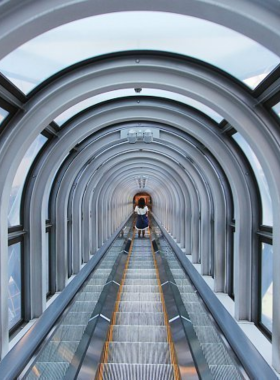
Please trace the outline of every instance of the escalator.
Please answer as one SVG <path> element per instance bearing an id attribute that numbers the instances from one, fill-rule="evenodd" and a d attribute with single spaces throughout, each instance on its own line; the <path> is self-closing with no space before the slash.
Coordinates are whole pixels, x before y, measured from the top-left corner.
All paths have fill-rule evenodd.
<path id="1" fill-rule="evenodd" d="M 106 342 L 98 377 L 100 379 L 179 379 L 179 373 L 173 344 L 171 338 L 170 330 L 166 313 L 164 309 L 164 302 L 157 271 L 152 253 L 150 240 L 141 238 L 134 241 L 127 267 L 124 274 L 122 286 L 111 326 L 109 336 L 110 340 Z"/>
<path id="2" fill-rule="evenodd" d="M 131 219 L 123 234 L 118 234 L 71 301 L 43 340 L 29 356 L 24 366 L 12 371 L 7 370 L 24 346 L 16 347 L 0 364 L 1 379 L 10 380 L 14 378 L 33 380 L 34 379 L 81 379 L 116 380 L 165 379 L 169 380 L 186 379 L 216 379 L 237 380 L 254 378 L 238 359 L 213 318 L 174 250 L 154 220 L 150 233 L 144 238 L 134 237 Z M 265 375 L 274 373 L 266 366 L 264 370 Z"/>

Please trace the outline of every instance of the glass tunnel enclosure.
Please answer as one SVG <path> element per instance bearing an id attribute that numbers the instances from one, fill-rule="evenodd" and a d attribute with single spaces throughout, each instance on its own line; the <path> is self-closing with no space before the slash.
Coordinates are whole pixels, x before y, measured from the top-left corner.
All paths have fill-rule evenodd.
<path id="1" fill-rule="evenodd" d="M 280 8 L 277 0 L 268 0 L 264 3 L 242 0 L 239 7 L 217 1 L 194 2 L 179 0 L 174 3 L 126 0 L 117 5 L 105 0 L 101 3 L 60 0 L 58 3 L 30 0 L 19 5 L 14 1 L 0 3 L 0 263 L 1 288 L 0 293 L 0 375 L 27 378 L 71 378 L 91 368 L 96 378 L 162 378 L 185 378 L 252 378 L 259 373 L 264 378 L 278 378 L 280 371 L 280 303 L 279 298 L 280 238 L 276 232 L 280 229 L 279 138 L 280 115 L 279 66 Z M 149 224 L 144 239 L 137 237 L 134 218 L 139 198 L 144 198 L 148 209 Z M 95 328 L 103 330 L 103 339 L 97 344 Z M 98 358 L 90 365 L 92 347 Z M 70 313 L 81 313 L 83 323 Z M 182 345 L 173 336 L 181 337 Z"/>

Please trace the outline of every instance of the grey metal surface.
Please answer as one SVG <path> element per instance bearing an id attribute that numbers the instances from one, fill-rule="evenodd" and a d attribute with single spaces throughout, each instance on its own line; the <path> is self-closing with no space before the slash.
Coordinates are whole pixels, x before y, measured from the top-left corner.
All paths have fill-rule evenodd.
<path id="1" fill-rule="evenodd" d="M 174 379 L 174 370 L 171 361 L 170 347 L 167 338 L 167 333 L 162 306 L 157 277 L 151 250 L 151 243 L 149 238 L 135 238 L 122 292 L 120 301 L 116 314 L 115 324 L 112 326 L 113 330 L 113 337 L 112 341 L 107 343 L 108 347 L 108 355 L 106 363 L 101 363 L 102 375 L 103 379 L 170 379 Z"/>
<path id="2" fill-rule="evenodd" d="M 165 257 L 161 252 L 161 248 L 154 239 L 153 241 L 153 245 L 158 251 L 156 258 L 161 283 L 173 339 L 177 355 L 177 359 L 182 379 L 197 379 L 212 380 L 212 376 L 207 362 L 205 356 L 195 333 L 194 328 L 189 319 L 189 315 L 186 310 L 180 296 L 179 290 L 176 284 L 170 268 Z"/>
<path id="3" fill-rule="evenodd" d="M 52 374 L 56 373 L 56 378 L 66 371 L 80 341 L 92 312 L 100 296 L 101 291 L 107 280 L 112 270 L 112 259 L 117 257 L 122 250 L 124 238 L 115 240 L 115 248 L 108 249 L 109 242 L 92 261 L 72 282 L 72 286 L 67 287 L 60 297 L 55 301 L 46 314 L 37 323 L 29 334 L 25 337 L 19 343 L 10 353 L 0 365 L 1 379 L 10 379 L 18 376 L 31 357 L 34 351 L 46 333 L 47 326 L 50 326 L 58 318 L 51 314 L 50 309 L 55 308 L 56 313 L 66 307 L 69 300 L 66 293 L 70 294 L 75 291 L 74 283 L 77 282 L 76 287 L 81 287 L 81 282 L 87 280 L 82 288 L 75 297 L 67 313 L 60 321 L 58 327 L 54 330 L 41 350 L 36 360 L 36 364 L 32 366 L 33 358 L 31 361 L 31 370 L 28 374 L 28 366 L 23 372 L 22 377 L 31 378 L 51 378 Z M 17 366 L 13 366 L 10 364 L 14 359 L 15 354 Z M 118 236 L 119 232 L 118 230 L 114 237 Z M 91 272 L 99 264 L 96 270 Z M 107 254 L 102 258 L 107 250 Z M 107 267 L 103 265 L 107 262 Z M 48 324 L 44 320 L 46 317 Z"/>
<path id="4" fill-rule="evenodd" d="M 3 2 L 1 9 L 1 46 L 2 56 L 4 56 L 28 40 L 48 30 L 69 22 L 85 17 L 118 11 L 122 12 L 129 11 L 142 11 L 149 10 L 154 11 L 175 13 L 197 17 L 217 23 L 233 29 L 257 41 L 279 55 L 279 46 L 277 43 L 280 37 L 278 21 L 279 7 L 277 0 L 268 0 L 265 2 L 242 0 L 238 1 L 238 7 L 235 7 L 230 1 L 218 0 L 214 1 L 206 0 L 202 0 L 198 2 L 194 2 L 190 0 L 177 0 L 170 3 L 163 0 L 152 2 L 148 0 L 144 0 L 140 3 L 136 0 L 123 0 L 116 3 L 106 0 L 96 2 L 93 7 L 91 2 L 87 1 L 80 3 L 79 1 L 55 0 L 39 3 L 35 0 L 27 2 L 28 6 L 24 7 L 24 12 L 17 7 L 18 3 L 14 1 Z"/>
<path id="5" fill-rule="evenodd" d="M 162 230 L 164 238 L 160 238 L 162 249 L 166 256 L 168 261 L 174 262 L 176 254 L 178 261 L 177 269 L 172 269 L 175 280 L 181 288 L 181 295 L 187 310 L 190 310 L 190 318 L 193 324 L 212 373 L 215 379 L 224 378 L 223 376 L 233 376 L 229 378 L 235 379 L 246 378 L 246 374 L 237 370 L 240 368 L 236 363 L 232 355 L 229 356 L 228 345 L 224 351 L 224 342 L 214 322 L 211 318 L 207 309 L 209 309 L 236 355 L 250 378 L 255 379 L 277 379 L 277 377 L 271 368 L 267 364 L 259 353 L 248 339 L 243 332 L 216 297 L 186 257 L 182 253 L 180 249 L 164 230 Z M 192 289 L 188 286 L 182 286 L 182 281 L 185 277 L 189 284 L 193 283 Z M 203 305 L 202 298 L 207 307 Z M 177 266 L 173 264 L 173 268 Z"/>
<path id="6" fill-rule="evenodd" d="M 109 363 L 104 365 L 103 375 L 103 379 L 106 380 L 118 379 L 127 380 L 141 380 L 145 379 L 154 380 L 162 379 L 169 380 L 174 380 L 174 371 L 172 366 L 167 364 L 127 364 L 123 363 L 121 364 Z"/>

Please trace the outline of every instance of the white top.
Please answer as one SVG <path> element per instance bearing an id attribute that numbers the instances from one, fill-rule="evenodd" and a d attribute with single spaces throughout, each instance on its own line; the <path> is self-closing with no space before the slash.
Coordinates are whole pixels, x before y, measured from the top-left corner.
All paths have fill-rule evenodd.
<path id="1" fill-rule="evenodd" d="M 145 215 L 148 211 L 148 207 L 146 206 L 142 209 L 143 208 L 139 208 L 137 205 L 135 208 L 135 212 L 139 215 Z"/>

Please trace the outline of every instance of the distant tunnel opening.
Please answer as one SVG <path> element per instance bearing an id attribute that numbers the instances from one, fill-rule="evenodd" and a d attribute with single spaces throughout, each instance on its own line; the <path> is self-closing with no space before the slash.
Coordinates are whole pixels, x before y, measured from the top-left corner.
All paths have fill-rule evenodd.
<path id="1" fill-rule="evenodd" d="M 146 204 L 150 211 L 151 209 L 152 211 L 152 198 L 149 193 L 144 192 L 140 192 L 135 195 L 133 199 L 133 210 L 134 210 L 136 205 L 137 205 L 140 198 L 144 198 Z"/>

